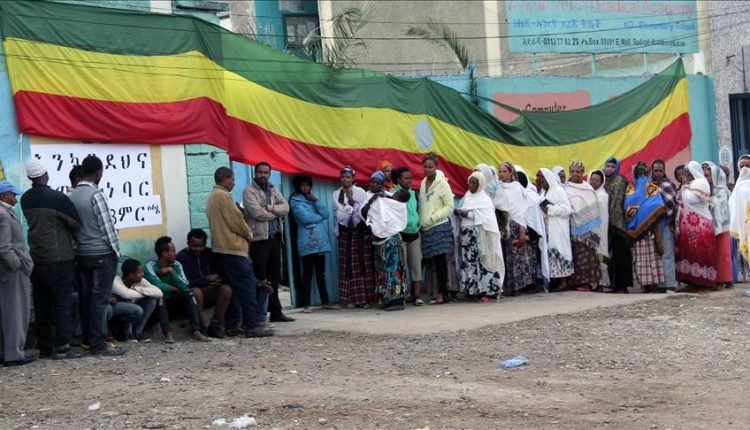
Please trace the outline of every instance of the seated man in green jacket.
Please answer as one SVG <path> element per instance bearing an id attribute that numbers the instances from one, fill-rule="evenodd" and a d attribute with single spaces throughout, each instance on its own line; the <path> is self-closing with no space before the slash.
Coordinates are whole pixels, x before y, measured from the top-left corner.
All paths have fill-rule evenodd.
<path id="1" fill-rule="evenodd" d="M 159 259 L 150 261 L 146 264 L 145 279 L 163 292 L 168 308 L 172 312 L 179 306 L 184 306 L 191 325 L 192 339 L 209 343 L 211 339 L 202 334 L 199 318 L 199 310 L 194 294 L 185 275 L 181 264 L 176 259 L 176 249 L 170 237 L 164 236 L 156 240 L 154 251 Z M 165 333 L 168 343 L 174 343 L 173 333 L 170 331 Z"/>

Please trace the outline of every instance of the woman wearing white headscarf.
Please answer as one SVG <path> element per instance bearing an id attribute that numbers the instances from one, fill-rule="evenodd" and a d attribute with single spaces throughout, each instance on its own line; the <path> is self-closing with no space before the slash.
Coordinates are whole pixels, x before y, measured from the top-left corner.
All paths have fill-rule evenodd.
<path id="1" fill-rule="evenodd" d="M 600 240 L 597 252 L 600 260 L 600 264 L 602 275 L 597 291 L 602 293 L 602 287 L 607 287 L 610 285 L 609 278 L 608 264 L 610 256 L 609 251 L 608 235 L 609 223 L 609 196 L 604 187 L 606 180 L 606 176 L 603 170 L 594 170 L 588 174 L 588 182 L 595 191 L 600 211 L 601 223 L 597 230 Z"/>
<path id="2" fill-rule="evenodd" d="M 750 155 L 742 155 L 738 161 L 738 166 L 740 173 L 735 183 L 734 189 L 729 199 L 730 221 L 730 232 L 733 238 L 737 239 L 739 252 L 746 262 L 750 262 L 750 215 L 750 183 Z"/>
<path id="3" fill-rule="evenodd" d="M 484 192 L 485 178 L 481 172 L 474 172 L 468 179 L 469 190 L 464 196 L 455 212 L 460 221 L 460 279 L 461 291 L 470 296 L 478 297 L 481 302 L 487 303 L 492 296 L 502 292 L 504 273 L 503 255 L 500 246 L 500 233 L 495 216 L 493 203 L 488 194 Z"/>
<path id="4" fill-rule="evenodd" d="M 545 216 L 539 205 L 544 199 L 539 193 L 533 182 L 529 179 L 528 175 L 520 165 L 514 166 L 519 183 L 523 186 L 528 206 L 526 211 L 525 218 L 527 227 L 527 231 L 531 240 L 531 265 L 534 267 L 535 277 L 542 280 L 544 288 L 547 292 L 550 278 L 547 238 L 547 231 L 545 223 Z"/>
<path id="5" fill-rule="evenodd" d="M 527 232 L 526 212 L 529 206 L 524 188 L 517 181 L 517 177 L 513 165 L 506 161 L 499 165 L 500 188 L 508 204 L 508 210 L 510 218 L 507 233 L 503 238 L 502 243 L 505 262 L 505 271 L 506 275 L 503 294 L 513 296 L 519 295 L 519 291 L 534 284 L 535 267 L 531 263 L 531 248 L 529 244 L 530 239 Z"/>
<path id="6" fill-rule="evenodd" d="M 552 172 L 557 175 L 559 176 L 560 181 L 561 185 L 565 185 L 567 181 L 566 178 L 566 173 L 565 169 L 561 166 L 556 166 L 552 168 Z"/>
<path id="7" fill-rule="evenodd" d="M 716 249 L 714 262 L 717 274 L 716 279 L 717 287 L 722 288 L 733 282 L 732 256 L 731 253 L 731 239 L 729 233 L 730 216 L 729 205 L 729 198 L 730 194 L 727 184 L 726 176 L 722 169 L 717 165 L 710 161 L 704 162 L 703 167 L 711 186 L 711 207 L 714 223 L 716 245 Z"/>
<path id="8" fill-rule="evenodd" d="M 484 191 L 489 195 L 493 203 L 498 224 L 501 231 L 501 235 L 504 236 L 507 230 L 509 221 L 509 206 L 508 199 L 504 194 L 495 171 L 491 166 L 484 164 L 478 164 L 474 170 L 482 173 L 485 179 Z"/>
<path id="9" fill-rule="evenodd" d="M 567 288 L 567 277 L 572 275 L 574 271 L 570 237 L 570 218 L 572 211 L 567 195 L 560 182 L 560 177 L 548 169 L 542 167 L 537 174 L 537 180 L 541 187 L 544 199 L 540 204 L 541 210 L 546 213 L 550 274 L 550 278 L 560 279 L 559 288 L 563 289 Z"/>
<path id="10" fill-rule="evenodd" d="M 714 262 L 715 244 L 713 218 L 710 209 L 711 196 L 709 183 L 705 178 L 701 165 L 695 161 L 690 161 L 686 167 L 688 173 L 689 183 L 680 189 L 680 204 L 675 245 L 676 249 L 676 272 L 678 281 L 684 282 L 696 286 L 715 287 L 716 273 Z"/>

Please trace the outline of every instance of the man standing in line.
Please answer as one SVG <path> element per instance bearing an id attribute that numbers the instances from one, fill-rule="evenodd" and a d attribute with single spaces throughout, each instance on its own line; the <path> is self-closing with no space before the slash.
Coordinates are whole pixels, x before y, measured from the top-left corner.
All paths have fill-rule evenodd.
<path id="1" fill-rule="evenodd" d="M 57 359 L 79 358 L 83 355 L 78 348 L 71 347 L 72 336 L 70 313 L 75 263 L 73 244 L 73 233 L 80 228 L 79 216 L 73 204 L 67 196 L 61 192 L 51 189 L 48 185 L 49 175 L 40 161 L 33 159 L 26 164 L 26 175 L 32 182 L 32 188 L 21 197 L 21 206 L 28 223 L 28 241 L 34 266 L 31 276 L 35 314 L 35 325 L 41 357 L 49 357 Z"/>
<path id="2" fill-rule="evenodd" d="M 281 254 L 283 235 L 283 217 L 289 213 L 289 204 L 275 186 L 270 183 L 271 167 L 267 162 L 260 162 L 255 167 L 254 181 L 246 187 L 243 193 L 243 202 L 248 218 L 248 222 L 253 234 L 250 250 L 250 256 L 254 264 L 255 274 L 258 278 L 269 282 L 274 290 L 270 297 L 262 293 L 259 300 L 262 317 L 265 321 L 266 312 L 270 312 L 270 322 L 290 322 L 295 320 L 283 314 L 278 292 L 282 268 Z"/>
<path id="3" fill-rule="evenodd" d="M 261 313 L 257 298 L 257 290 L 260 286 L 260 282 L 254 275 L 252 262 L 249 257 L 249 249 L 252 233 L 245 220 L 242 212 L 235 202 L 230 193 L 234 186 L 235 179 L 232 170 L 226 167 L 220 167 L 214 173 L 215 185 L 206 205 L 206 211 L 209 222 L 212 239 L 213 251 L 216 258 L 217 267 L 222 281 L 228 283 L 232 289 L 233 296 L 237 301 L 241 309 L 244 329 L 246 337 L 261 337 L 272 336 L 273 332 L 260 326 L 263 321 L 260 317 Z"/>
<path id="4" fill-rule="evenodd" d="M 33 262 L 25 246 L 21 223 L 14 210 L 14 206 L 17 202 L 16 197 L 22 193 L 9 182 L 3 181 L 0 185 L 0 320 L 2 327 L 0 331 L 0 352 L 5 366 L 25 365 L 36 360 L 33 356 L 25 356 L 24 351 L 25 340 L 30 318 L 30 281 L 29 277 L 33 268 Z"/>
<path id="5" fill-rule="evenodd" d="M 97 187 L 103 175 L 103 163 L 98 157 L 91 155 L 84 159 L 81 165 L 83 178 L 70 197 L 80 217 L 81 227 L 75 234 L 77 246 L 75 251 L 78 270 L 78 281 L 81 289 L 79 303 L 84 343 L 88 344 L 92 355 L 114 356 L 124 354 L 126 350 L 106 344 L 107 328 L 106 309 L 111 297 L 113 283 L 120 254 L 118 237 L 110 213 L 105 194 Z"/>

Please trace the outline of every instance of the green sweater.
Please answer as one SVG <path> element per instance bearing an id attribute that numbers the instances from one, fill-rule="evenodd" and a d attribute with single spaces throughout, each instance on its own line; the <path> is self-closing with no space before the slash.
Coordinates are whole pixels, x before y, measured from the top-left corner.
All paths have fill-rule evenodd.
<path id="1" fill-rule="evenodd" d="M 418 210 L 418 201 L 414 190 L 410 189 L 409 191 L 410 197 L 407 203 L 407 226 L 403 231 L 404 233 L 413 234 L 418 233 L 420 229 L 419 222 L 420 220 Z M 400 185 L 393 188 L 392 193 L 394 194 L 401 189 Z"/>
<path id="2" fill-rule="evenodd" d="M 159 272 L 160 268 L 157 260 L 152 260 L 147 263 L 144 271 L 146 280 L 161 290 L 166 298 L 172 298 L 172 292 L 171 287 L 176 287 L 182 291 L 187 291 L 190 289 L 189 282 L 184 274 L 182 266 L 177 260 L 172 265 L 173 272 L 159 277 Z"/>

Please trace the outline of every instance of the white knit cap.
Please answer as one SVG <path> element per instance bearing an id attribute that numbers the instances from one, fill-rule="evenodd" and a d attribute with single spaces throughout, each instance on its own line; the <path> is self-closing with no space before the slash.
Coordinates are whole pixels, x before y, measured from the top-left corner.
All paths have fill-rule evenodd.
<path id="1" fill-rule="evenodd" d="M 36 159 L 32 159 L 25 164 L 25 168 L 27 177 L 31 179 L 35 179 L 40 177 L 47 173 L 46 169 L 40 161 Z"/>

